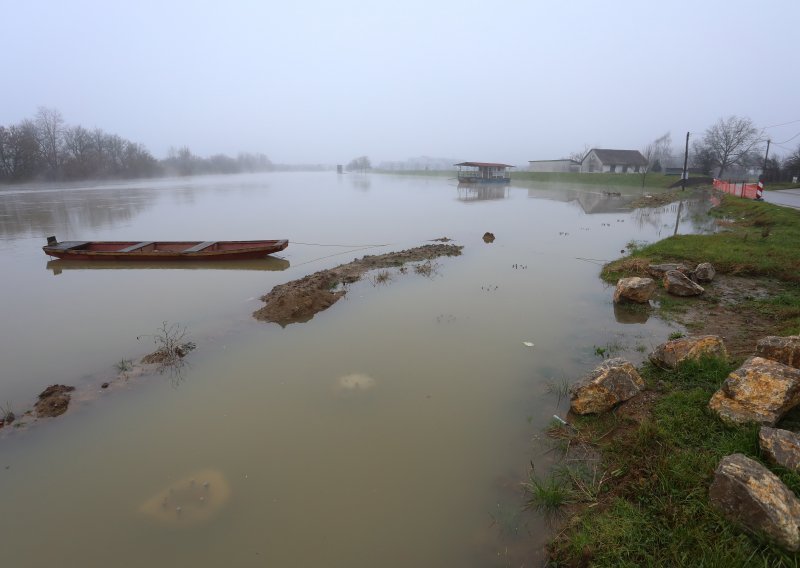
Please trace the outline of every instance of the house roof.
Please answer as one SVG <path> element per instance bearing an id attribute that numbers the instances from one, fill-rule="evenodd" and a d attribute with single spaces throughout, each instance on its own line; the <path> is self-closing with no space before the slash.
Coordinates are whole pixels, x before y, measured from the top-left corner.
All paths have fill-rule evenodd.
<path id="1" fill-rule="evenodd" d="M 462 166 L 483 167 L 514 167 L 516 166 L 506 164 L 498 163 L 471 162 L 464 162 L 455 164 L 453 165 L 457 166 Z"/>
<path id="2" fill-rule="evenodd" d="M 634 165 L 647 165 L 648 161 L 638 150 L 628 150 L 602 149 L 592 148 L 587 154 L 584 159 L 593 151 L 600 161 L 605 164 Z"/>

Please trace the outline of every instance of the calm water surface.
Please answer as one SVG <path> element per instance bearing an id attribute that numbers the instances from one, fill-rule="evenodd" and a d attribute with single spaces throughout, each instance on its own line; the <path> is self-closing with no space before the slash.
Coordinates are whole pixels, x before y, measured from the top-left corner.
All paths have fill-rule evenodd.
<path id="1" fill-rule="evenodd" d="M 548 527 L 536 516 L 518 513 L 523 501 L 518 488 L 532 458 L 544 470 L 552 457 L 539 435 L 555 412 L 563 416 L 567 405 L 548 392 L 548 384 L 575 379 L 599 363 L 594 347 L 604 347 L 637 361 L 669 334 L 669 326 L 655 319 L 635 322 L 613 311 L 610 289 L 598 279 L 599 263 L 617 258 L 630 240 L 653 241 L 672 234 L 702 231 L 702 202 L 631 212 L 624 205 L 641 191 L 621 189 L 623 196 L 607 195 L 609 188 L 529 185 L 481 189 L 459 187 L 449 179 L 293 173 L 155 180 L 111 184 L 9 188 L 0 191 L 0 270 L 3 274 L 0 400 L 21 415 L 48 384 L 61 383 L 78 386 L 71 411 L 57 419 L 0 431 L 1 558 L 9 565 L 111 566 L 439 566 L 538 565 L 531 545 L 546 537 Z M 272 286 L 363 256 L 416 246 L 445 235 L 464 247 L 462 257 L 439 259 L 433 276 L 394 273 L 386 286 L 364 280 L 351 286 L 346 298 L 308 322 L 283 327 L 255 321 L 251 316 Z M 90 265 L 50 261 L 40 249 L 49 234 L 64 240 L 217 240 L 287 238 L 293 243 L 275 259 L 214 267 Z M 164 321 L 184 326 L 197 346 L 181 376 L 158 375 L 119 381 L 103 392 L 98 385 L 116 376 L 115 363 L 152 352 L 152 335 Z M 192 523 L 191 506 L 181 516 L 168 506 L 160 519 L 141 511 L 142 504 L 204 470 L 216 472 L 230 487 L 230 498 L 203 522 Z M 340 381 L 353 374 L 372 384 L 349 390 Z M 485 230 L 496 234 L 493 245 L 482 242 Z"/>

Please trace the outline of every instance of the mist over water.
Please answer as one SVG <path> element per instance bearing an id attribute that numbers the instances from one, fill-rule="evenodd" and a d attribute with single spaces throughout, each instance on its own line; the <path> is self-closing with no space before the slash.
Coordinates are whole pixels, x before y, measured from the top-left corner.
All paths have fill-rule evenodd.
<path id="1" fill-rule="evenodd" d="M 594 347 L 602 346 L 636 361 L 669 334 L 671 327 L 656 319 L 615 317 L 610 290 L 597 278 L 601 263 L 617 258 L 630 241 L 653 241 L 673 234 L 703 231 L 703 202 L 632 211 L 625 205 L 642 191 L 621 187 L 619 197 L 602 188 L 531 184 L 487 189 L 461 187 L 446 178 L 325 173 L 243 175 L 85 185 L 11 188 L 0 193 L 0 270 L 4 276 L 0 394 L 20 415 L 49 383 L 78 386 L 71 411 L 59 418 L 0 432 L 0 491 L 4 497 L 0 526 L 4 562 L 94 566 L 191 565 L 200 566 L 486 566 L 504 549 L 514 558 L 547 536 L 547 526 L 535 515 L 520 515 L 519 485 L 531 459 L 545 468 L 552 459 L 540 437 L 554 413 L 563 415 L 567 404 L 548 392 L 548 383 L 576 379 L 599 363 Z M 393 271 L 387 285 L 365 279 L 350 286 L 344 299 L 306 323 L 281 326 L 256 322 L 251 316 L 272 286 L 364 256 L 414 247 L 445 235 L 464 247 L 461 257 L 438 259 L 431 277 Z M 290 246 L 275 259 L 219 266 L 70 265 L 50 261 L 40 250 L 49 234 L 64 240 L 235 240 L 289 238 Z M 184 324 L 196 345 L 181 376 L 156 375 L 117 381 L 105 392 L 98 385 L 116 376 L 115 363 L 153 351 L 149 338 L 164 321 Z M 194 499 L 204 494 L 187 485 L 198 472 L 230 491 L 200 523 L 160 522 L 149 500 L 177 491 Z M 488 230 L 497 237 L 490 245 L 480 238 Z"/>

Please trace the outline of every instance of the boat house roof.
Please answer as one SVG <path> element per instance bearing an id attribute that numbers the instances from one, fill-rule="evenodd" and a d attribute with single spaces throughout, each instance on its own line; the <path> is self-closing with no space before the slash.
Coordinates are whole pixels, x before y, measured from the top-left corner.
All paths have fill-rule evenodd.
<path id="1" fill-rule="evenodd" d="M 461 162 L 463 163 L 453 164 L 456 166 L 467 166 L 483 168 L 496 167 L 514 167 L 516 166 L 506 164 L 498 163 L 473 162 Z"/>

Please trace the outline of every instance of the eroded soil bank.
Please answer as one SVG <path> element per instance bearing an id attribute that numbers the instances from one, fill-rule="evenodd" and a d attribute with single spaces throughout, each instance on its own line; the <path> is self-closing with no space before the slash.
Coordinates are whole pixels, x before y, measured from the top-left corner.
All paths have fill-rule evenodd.
<path id="1" fill-rule="evenodd" d="M 444 256 L 457 256 L 461 254 L 462 246 L 447 244 L 430 244 L 402 251 L 364 257 L 331 269 L 323 270 L 293 281 L 276 286 L 267 294 L 260 298 L 267 304 L 252 314 L 258 320 L 277 323 L 282 326 L 308 321 L 317 313 L 327 309 L 345 295 L 347 291 L 339 286 L 356 282 L 367 272 L 373 270 L 401 266 L 407 263 L 427 261 Z"/>

